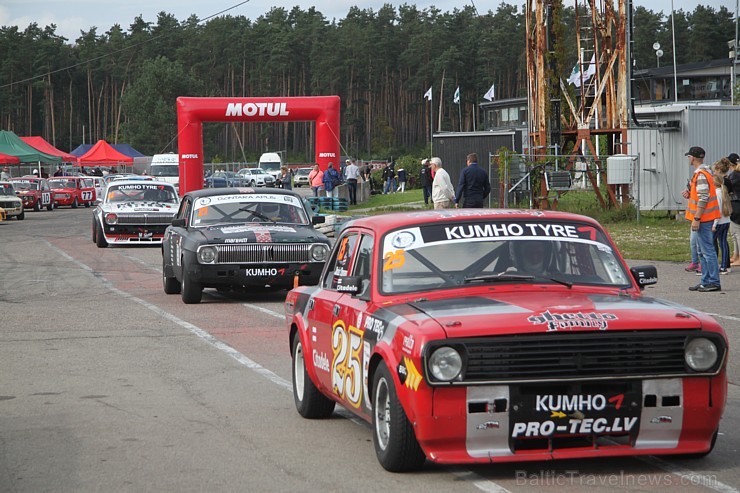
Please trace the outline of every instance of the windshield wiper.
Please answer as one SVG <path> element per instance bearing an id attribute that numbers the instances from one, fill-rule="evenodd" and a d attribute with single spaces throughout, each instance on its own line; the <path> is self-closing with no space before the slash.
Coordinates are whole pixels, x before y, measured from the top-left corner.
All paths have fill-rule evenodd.
<path id="1" fill-rule="evenodd" d="M 250 210 L 249 208 L 245 207 L 244 208 L 240 208 L 239 211 L 246 212 L 247 212 L 265 221 L 272 222 L 270 223 L 277 224 L 277 222 L 264 214 L 261 213 L 254 210 Z"/>
<path id="2" fill-rule="evenodd" d="M 537 279 L 543 280 L 542 279 L 557 283 L 572 289 L 573 283 L 553 277 L 537 276 L 533 275 L 508 273 L 504 272 L 496 275 L 491 275 L 468 277 L 464 279 L 464 283 L 481 282 L 517 281 L 531 281 Z"/>

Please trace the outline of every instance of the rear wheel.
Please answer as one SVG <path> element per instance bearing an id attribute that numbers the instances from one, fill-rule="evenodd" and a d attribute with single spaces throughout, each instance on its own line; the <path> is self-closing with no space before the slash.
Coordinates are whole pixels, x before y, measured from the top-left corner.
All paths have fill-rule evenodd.
<path id="1" fill-rule="evenodd" d="M 105 248 L 109 245 L 105 237 L 101 226 L 96 220 L 95 231 L 95 242 L 98 248 Z"/>
<path id="2" fill-rule="evenodd" d="M 378 460 L 385 469 L 392 472 L 399 472 L 417 470 L 424 464 L 425 456 L 415 436 L 413 428 L 407 417 L 397 396 L 393 379 L 385 363 L 381 362 L 376 371 L 373 381 L 373 442 Z"/>
<path id="3" fill-rule="evenodd" d="M 194 282 L 190 279 L 183 265 L 183 269 L 181 287 L 181 297 L 183 302 L 187 304 L 196 304 L 201 302 L 202 296 L 202 287 L 200 283 Z"/>
<path id="4" fill-rule="evenodd" d="M 294 402 L 297 410 L 302 417 L 310 419 L 318 419 L 330 417 L 335 407 L 335 402 L 323 395 L 313 383 L 306 370 L 305 363 L 305 357 L 300 339 L 297 333 L 294 337 L 292 354 L 293 362 L 293 369 L 292 373 Z"/>

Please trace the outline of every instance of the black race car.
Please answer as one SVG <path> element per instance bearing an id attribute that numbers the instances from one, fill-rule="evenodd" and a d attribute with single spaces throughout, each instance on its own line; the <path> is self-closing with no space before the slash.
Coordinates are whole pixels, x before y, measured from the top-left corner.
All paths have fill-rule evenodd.
<path id="1" fill-rule="evenodd" d="M 163 263 L 163 287 L 166 294 L 180 293 L 184 303 L 197 303 L 201 301 L 203 288 L 216 288 L 220 290 L 255 288 L 288 289 L 298 285 L 313 285 L 317 283 L 330 249 L 330 240 L 312 226 L 324 222 L 323 216 L 315 216 L 299 195 L 289 190 L 275 189 L 260 191 L 250 188 L 219 188 L 193 191 L 183 196 L 178 212 L 165 233 L 162 245 Z"/>

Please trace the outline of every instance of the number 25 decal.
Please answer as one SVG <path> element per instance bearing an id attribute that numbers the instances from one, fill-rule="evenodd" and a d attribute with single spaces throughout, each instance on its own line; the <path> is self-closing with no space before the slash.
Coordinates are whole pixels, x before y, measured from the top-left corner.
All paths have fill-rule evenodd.
<path id="1" fill-rule="evenodd" d="M 362 379 L 361 351 L 363 334 L 358 328 L 350 325 L 348 330 L 343 321 L 339 320 L 333 326 L 332 342 L 333 356 L 331 373 L 333 392 L 347 401 L 354 407 L 359 407 L 361 402 L 363 377 Z"/>

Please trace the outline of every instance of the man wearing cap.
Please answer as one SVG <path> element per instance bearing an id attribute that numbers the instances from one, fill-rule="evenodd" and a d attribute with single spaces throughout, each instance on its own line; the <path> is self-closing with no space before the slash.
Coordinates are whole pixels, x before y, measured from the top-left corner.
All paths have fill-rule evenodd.
<path id="1" fill-rule="evenodd" d="M 721 291 L 718 260 L 716 250 L 714 249 L 712 228 L 715 219 L 721 216 L 713 178 L 710 170 L 703 162 L 706 153 L 702 147 L 694 146 L 685 154 L 688 158 L 690 165 L 694 171 L 690 180 L 690 186 L 688 190 L 684 190 L 682 194 L 688 201 L 685 217 L 691 222 L 691 235 L 696 237 L 699 248 L 699 259 L 701 267 L 701 282 L 695 286 L 689 287 L 689 291 L 710 292 Z"/>
<path id="2" fill-rule="evenodd" d="M 348 159 L 346 160 L 345 175 L 348 189 L 350 204 L 353 205 L 357 205 L 356 193 L 357 195 L 357 186 L 358 180 L 360 176 L 360 169 L 352 160 Z"/>

